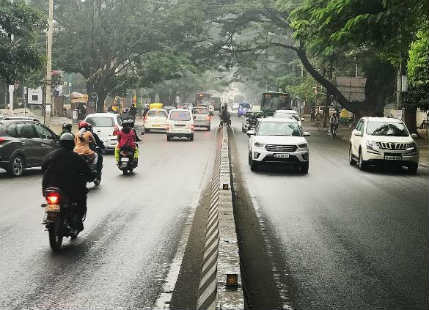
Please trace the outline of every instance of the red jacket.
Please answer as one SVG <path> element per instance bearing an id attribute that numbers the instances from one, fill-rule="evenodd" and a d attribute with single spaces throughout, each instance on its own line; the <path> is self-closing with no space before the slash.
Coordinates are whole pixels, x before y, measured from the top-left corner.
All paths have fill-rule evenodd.
<path id="1" fill-rule="evenodd" d="M 130 130 L 130 132 L 128 133 L 126 133 L 122 130 L 118 132 L 117 135 L 119 138 L 119 148 L 121 148 L 124 146 L 128 146 L 132 148 L 136 148 L 136 142 L 135 144 L 136 138 L 136 136 L 134 130 Z"/>

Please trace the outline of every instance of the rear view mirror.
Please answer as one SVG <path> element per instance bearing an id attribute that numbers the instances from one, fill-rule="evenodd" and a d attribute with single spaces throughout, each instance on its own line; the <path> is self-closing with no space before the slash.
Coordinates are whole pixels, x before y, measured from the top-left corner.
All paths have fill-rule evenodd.
<path id="1" fill-rule="evenodd" d="M 411 137 L 415 139 L 419 137 L 418 134 L 414 133 L 413 134 L 412 132 Z"/>
<path id="2" fill-rule="evenodd" d="M 301 121 L 304 121 L 305 120 L 303 116 L 301 119 Z"/>
<path id="3" fill-rule="evenodd" d="M 303 132 L 303 136 L 305 137 L 310 136 L 312 135 L 308 132 Z"/>
<path id="4" fill-rule="evenodd" d="M 358 131 L 359 130 L 354 130 L 353 133 L 353 135 L 358 136 L 362 136 L 362 132 Z"/>
<path id="5" fill-rule="evenodd" d="M 249 130 L 248 132 L 247 130 L 247 134 L 250 138 L 250 136 L 255 135 L 255 130 Z"/>

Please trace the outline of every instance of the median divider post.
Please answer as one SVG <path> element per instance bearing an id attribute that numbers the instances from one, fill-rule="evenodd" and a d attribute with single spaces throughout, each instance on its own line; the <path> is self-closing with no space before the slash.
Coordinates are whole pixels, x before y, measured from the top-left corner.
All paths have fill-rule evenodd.
<path id="1" fill-rule="evenodd" d="M 199 293 L 197 307 L 198 310 L 220 309 L 232 309 L 237 310 L 244 309 L 244 300 L 241 279 L 239 250 L 234 218 L 231 182 L 231 172 L 228 133 L 227 128 L 223 127 L 220 131 L 222 132 L 222 138 L 219 150 L 218 148 L 211 184 L 211 198 L 206 231 L 202 270 L 199 288 Z"/>

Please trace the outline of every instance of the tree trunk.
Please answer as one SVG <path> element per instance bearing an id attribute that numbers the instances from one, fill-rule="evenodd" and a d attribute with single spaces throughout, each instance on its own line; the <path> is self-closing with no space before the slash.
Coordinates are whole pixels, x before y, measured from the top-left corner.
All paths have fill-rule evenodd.
<path id="1" fill-rule="evenodd" d="M 417 120 L 416 118 L 417 106 L 413 105 L 407 105 L 405 109 L 405 115 L 404 119 L 410 133 L 417 133 L 417 126 L 416 124 Z"/>
<path id="2" fill-rule="evenodd" d="M 107 97 L 107 93 L 104 91 L 99 91 L 97 92 L 98 98 L 98 100 L 96 109 L 97 113 L 101 113 L 105 111 L 105 109 L 104 105 L 106 97 Z"/>

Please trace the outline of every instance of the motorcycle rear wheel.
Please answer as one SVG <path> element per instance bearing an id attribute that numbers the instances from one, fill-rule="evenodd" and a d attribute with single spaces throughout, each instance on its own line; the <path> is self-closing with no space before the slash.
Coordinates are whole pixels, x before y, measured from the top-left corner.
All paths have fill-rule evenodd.
<path id="1" fill-rule="evenodd" d="M 55 222 L 49 229 L 49 241 L 51 248 L 53 251 L 57 251 L 61 249 L 63 238 L 63 220 L 61 216 L 58 216 L 55 221 Z"/>

